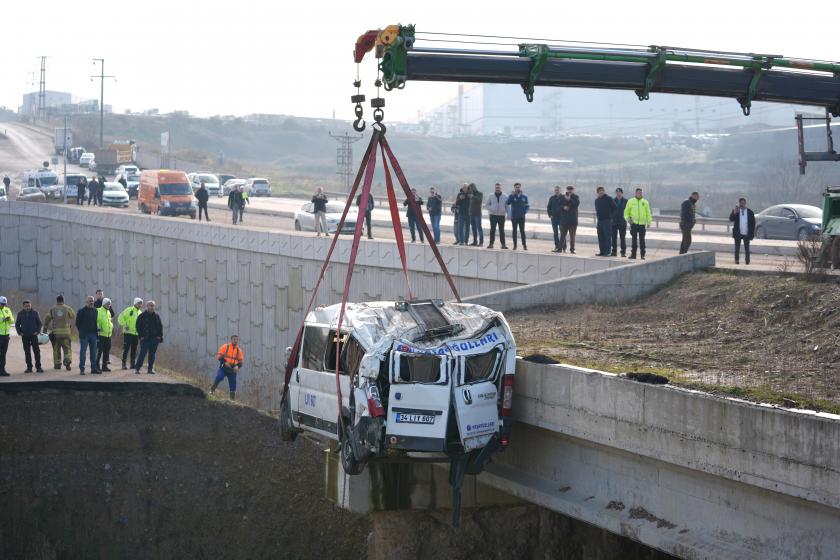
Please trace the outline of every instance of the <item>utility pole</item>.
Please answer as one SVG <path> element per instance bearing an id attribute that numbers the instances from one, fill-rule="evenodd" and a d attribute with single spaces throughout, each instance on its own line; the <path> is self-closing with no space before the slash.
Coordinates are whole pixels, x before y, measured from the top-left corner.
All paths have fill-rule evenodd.
<path id="1" fill-rule="evenodd" d="M 45 63 L 47 56 L 40 56 L 40 80 L 39 86 L 38 107 L 38 118 L 44 119 L 46 110 L 46 100 L 45 77 Z"/>
<path id="2" fill-rule="evenodd" d="M 351 136 L 346 131 L 344 135 L 336 135 L 329 133 L 330 137 L 336 140 L 339 144 L 337 148 L 337 175 L 342 176 L 344 191 L 349 193 L 353 174 L 353 165 L 352 144 L 362 139 L 363 135 Z"/>
<path id="3" fill-rule="evenodd" d="M 63 193 L 64 203 L 67 204 L 67 184 L 66 180 L 67 174 L 67 153 L 68 145 L 67 147 L 68 127 L 68 117 L 66 113 L 64 116 L 64 139 L 63 144 L 64 166 L 64 178 L 63 182 L 64 186 Z M 77 198 L 78 196 L 78 189 L 77 191 Z"/>
<path id="4" fill-rule="evenodd" d="M 99 146 L 101 150 L 104 146 L 104 135 L 103 131 L 104 127 L 104 79 L 108 78 L 112 78 L 116 79 L 116 76 L 112 75 L 104 75 L 104 58 L 94 58 L 93 61 L 94 66 L 98 60 L 100 64 L 100 75 L 91 75 L 91 82 L 95 78 L 100 78 L 100 137 Z"/>

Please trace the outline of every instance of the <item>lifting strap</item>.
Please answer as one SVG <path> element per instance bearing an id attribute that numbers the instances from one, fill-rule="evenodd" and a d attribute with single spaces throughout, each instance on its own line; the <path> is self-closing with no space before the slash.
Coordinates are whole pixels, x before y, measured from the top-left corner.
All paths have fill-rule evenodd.
<path id="1" fill-rule="evenodd" d="M 302 343 L 304 323 L 315 302 L 320 285 L 329 264 L 347 215 L 362 182 L 362 190 L 360 195 L 358 215 L 361 219 L 357 219 L 350 254 L 339 316 L 336 328 L 336 391 L 340 410 L 339 415 L 339 436 L 342 437 L 344 420 L 341 408 L 342 398 L 339 373 L 340 365 L 340 335 L 361 235 L 364 216 L 367 208 L 375 168 L 377 147 L 382 151 L 388 199 L 397 247 L 408 286 L 410 299 L 413 295 L 410 286 L 402 227 L 390 170 L 388 166 L 389 161 L 396 177 L 427 240 L 457 301 L 461 303 L 461 298 L 425 220 L 422 211 L 413 196 L 408 182 L 384 135 L 384 130 L 375 129 L 361 163 L 331 244 L 326 256 L 286 364 L 284 381 L 281 391 L 281 406 L 285 403 L 287 388 L 293 370 L 296 366 Z"/>

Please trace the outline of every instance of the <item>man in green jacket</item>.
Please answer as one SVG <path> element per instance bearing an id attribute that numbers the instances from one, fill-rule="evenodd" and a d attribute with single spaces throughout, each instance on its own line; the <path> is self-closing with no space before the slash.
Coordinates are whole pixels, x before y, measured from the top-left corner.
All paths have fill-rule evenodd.
<path id="1" fill-rule="evenodd" d="M 72 352 L 70 336 L 75 317 L 75 311 L 64 303 L 64 299 L 63 295 L 58 295 L 56 299 L 56 305 L 50 309 L 45 318 L 43 329 L 49 331 L 53 350 L 54 369 L 61 369 L 62 359 L 62 351 L 63 353 L 63 362 L 68 372 L 71 368 Z"/>
<path id="2" fill-rule="evenodd" d="M 624 218 L 630 225 L 632 242 L 630 259 L 636 259 L 637 247 L 640 251 L 641 260 L 645 259 L 646 250 L 645 241 L 646 227 L 652 223 L 652 216 L 649 202 L 643 196 L 643 189 L 637 188 L 633 199 L 628 200 L 624 213 Z"/>
<path id="3" fill-rule="evenodd" d="M 98 338 L 96 367 L 103 372 L 110 372 L 109 366 L 110 358 L 111 338 L 113 333 L 112 306 L 112 301 L 108 298 L 103 298 L 102 305 L 97 311 L 97 334 Z"/>
<path id="4" fill-rule="evenodd" d="M 129 352 L 132 366 L 136 359 L 138 340 L 136 325 L 137 319 L 142 310 L 144 302 L 141 298 L 136 297 L 132 305 L 123 310 L 118 317 L 118 323 L 122 330 L 123 338 L 122 369 L 127 369 L 126 361 L 129 356 Z"/>
<path id="5" fill-rule="evenodd" d="M 11 375 L 5 369 L 7 349 L 8 349 L 10 328 L 14 323 L 14 318 L 12 313 L 7 304 L 7 299 L 0 295 L 0 376 L 7 376 Z"/>

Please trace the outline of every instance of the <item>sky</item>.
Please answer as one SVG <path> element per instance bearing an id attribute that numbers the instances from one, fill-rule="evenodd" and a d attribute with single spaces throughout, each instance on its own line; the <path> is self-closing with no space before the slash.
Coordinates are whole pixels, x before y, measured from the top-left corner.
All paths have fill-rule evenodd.
<path id="1" fill-rule="evenodd" d="M 99 98 L 98 66 L 91 59 L 105 58 L 105 73 L 117 77 L 105 81 L 105 102 L 118 111 L 156 108 L 163 112 L 182 109 L 199 116 L 264 113 L 317 117 L 353 118 L 352 94 L 356 68 L 351 56 L 355 40 L 362 32 L 396 23 L 415 23 L 418 31 L 547 38 L 562 40 L 673 46 L 769 54 L 840 61 L 840 47 L 831 28 L 819 23 L 833 11 L 828 1 L 809 2 L 807 10 L 759 8 L 752 4 L 713 0 L 650 5 L 623 1 L 567 2 L 531 0 L 527 6 L 508 1 L 460 2 L 431 0 L 409 3 L 306 2 L 149 0 L 129 2 L 92 0 L 82 3 L 42 0 L 34 4 L 5 0 L 0 7 L 0 105 L 17 109 L 23 93 L 38 90 L 40 56 L 46 55 L 46 87 L 50 90 L 67 91 L 84 98 Z M 418 114 L 438 106 L 456 93 L 457 84 L 408 83 L 404 90 L 386 93 L 386 120 L 417 121 Z M 363 94 L 374 98 L 375 63 L 372 57 L 362 63 Z"/>

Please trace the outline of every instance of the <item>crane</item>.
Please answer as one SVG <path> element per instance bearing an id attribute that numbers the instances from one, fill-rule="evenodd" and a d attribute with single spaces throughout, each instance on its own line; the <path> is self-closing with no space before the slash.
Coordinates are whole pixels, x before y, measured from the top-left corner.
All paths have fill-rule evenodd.
<path id="1" fill-rule="evenodd" d="M 802 129 L 803 121 L 814 118 L 797 115 L 801 174 L 808 161 L 840 161 L 840 157 L 834 149 L 831 134 L 831 117 L 840 117 L 840 63 L 787 57 L 774 54 L 743 53 L 652 45 L 647 47 L 544 40 L 510 43 L 514 37 L 488 38 L 481 36 L 416 32 L 415 25 L 392 25 L 385 28 L 367 31 L 357 41 L 353 58 L 358 65 L 372 49 L 378 61 L 377 86 L 386 90 L 403 89 L 409 81 L 470 82 L 521 85 L 527 102 L 533 101 L 537 86 L 595 88 L 633 91 L 640 101 L 648 100 L 652 94 L 663 93 L 733 98 L 739 103 L 744 115 L 749 115 L 754 101 L 816 106 L 824 109 L 828 148 L 822 152 L 805 152 Z M 350 100 L 356 104 L 356 130 L 364 129 L 359 78 L 354 83 L 358 91 Z M 384 100 L 380 95 L 371 100 L 376 122 L 382 121 Z M 508 49 L 467 48 L 443 46 L 420 46 L 424 43 L 481 46 L 507 45 Z"/>

